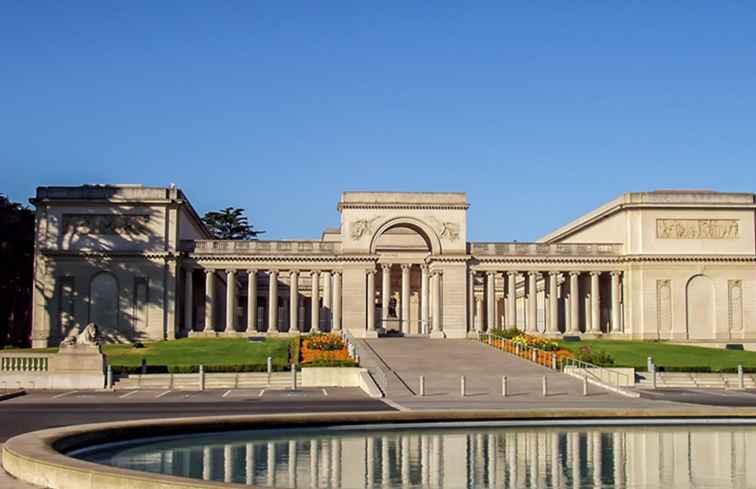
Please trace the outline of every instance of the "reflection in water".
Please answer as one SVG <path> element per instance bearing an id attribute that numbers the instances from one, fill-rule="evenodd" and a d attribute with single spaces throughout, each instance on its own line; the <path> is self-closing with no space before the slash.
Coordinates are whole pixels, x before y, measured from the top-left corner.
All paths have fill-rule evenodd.
<path id="1" fill-rule="evenodd" d="M 88 460 L 124 468 L 202 479 L 254 485 L 296 488 L 387 488 L 391 487 L 472 488 L 488 487 L 523 488 L 631 488 L 644 487 L 669 489 L 695 487 L 718 488 L 739 488 L 756 487 L 756 464 L 746 464 L 746 455 L 756 449 L 756 427 L 664 427 L 597 429 L 527 429 L 493 428 L 385 431 L 379 432 L 307 430 L 296 433 L 246 431 L 229 434 L 206 435 L 99 450 L 79 456 Z"/>

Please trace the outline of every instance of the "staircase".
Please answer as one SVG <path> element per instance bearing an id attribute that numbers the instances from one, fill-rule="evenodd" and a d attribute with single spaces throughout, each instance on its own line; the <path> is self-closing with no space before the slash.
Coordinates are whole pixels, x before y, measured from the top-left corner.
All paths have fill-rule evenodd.
<path id="1" fill-rule="evenodd" d="M 739 382 L 737 374 L 705 373 L 683 372 L 657 372 L 656 377 L 656 388 L 701 388 L 724 389 L 739 389 Z M 641 387 L 650 387 L 652 384 L 651 375 L 647 372 L 638 372 L 637 375 L 640 379 L 636 384 Z M 756 389 L 756 380 L 753 374 L 744 374 L 744 389 Z"/>

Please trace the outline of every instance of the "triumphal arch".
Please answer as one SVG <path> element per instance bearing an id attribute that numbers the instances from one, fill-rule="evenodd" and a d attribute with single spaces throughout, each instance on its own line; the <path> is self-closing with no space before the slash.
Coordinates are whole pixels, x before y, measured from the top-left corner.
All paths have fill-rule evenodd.
<path id="1" fill-rule="evenodd" d="M 338 205 L 340 227 L 325 230 L 318 240 L 213 241 L 184 193 L 175 187 L 92 185 L 77 187 L 40 187 L 32 200 L 37 212 L 33 346 L 57 344 L 73 329 L 94 322 L 110 341 L 158 340 L 189 336 L 238 336 L 298 334 L 315 331 L 347 331 L 357 337 L 389 335 L 427 335 L 434 338 L 462 338 L 487 330 L 515 327 L 539 335 L 650 339 L 715 343 L 756 342 L 756 195 L 702 191 L 665 191 L 627 193 L 534 242 L 471 242 L 467 240 L 468 199 L 465 193 L 343 192 Z"/>

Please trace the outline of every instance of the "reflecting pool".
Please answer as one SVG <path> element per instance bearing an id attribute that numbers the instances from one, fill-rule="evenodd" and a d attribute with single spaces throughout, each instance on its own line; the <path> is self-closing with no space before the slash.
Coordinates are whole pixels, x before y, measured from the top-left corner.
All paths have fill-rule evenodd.
<path id="1" fill-rule="evenodd" d="M 751 454 L 756 453 L 756 426 L 684 426 L 537 428 L 490 426 L 400 427 L 393 429 L 378 426 L 287 430 L 248 431 L 143 440 L 126 444 L 105 446 L 72 454 L 78 458 L 123 468 L 208 480 L 263 486 L 291 488 L 534 488 L 747 488 L 756 487 L 756 465 Z"/>

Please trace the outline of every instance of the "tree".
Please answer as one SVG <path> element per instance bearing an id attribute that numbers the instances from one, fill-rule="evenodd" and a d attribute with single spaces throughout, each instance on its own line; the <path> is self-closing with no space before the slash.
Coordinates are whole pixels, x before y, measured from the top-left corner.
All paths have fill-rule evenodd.
<path id="1" fill-rule="evenodd" d="M 34 211 L 20 204 L 12 202 L 4 195 L 0 194 L 0 348 L 6 345 L 28 346 L 31 334 L 31 308 L 34 250 Z"/>
<path id="2" fill-rule="evenodd" d="M 202 219 L 215 239 L 226 240 L 252 240 L 257 239 L 259 235 L 265 232 L 253 229 L 253 225 L 248 224 L 248 218 L 244 215 L 245 209 L 228 207 L 219 211 L 212 211 L 205 214 Z"/>

